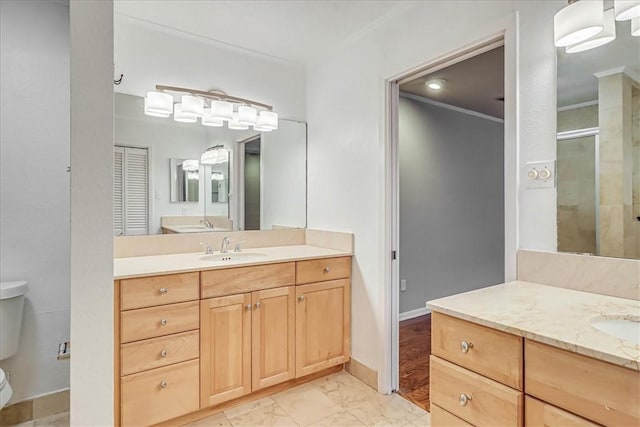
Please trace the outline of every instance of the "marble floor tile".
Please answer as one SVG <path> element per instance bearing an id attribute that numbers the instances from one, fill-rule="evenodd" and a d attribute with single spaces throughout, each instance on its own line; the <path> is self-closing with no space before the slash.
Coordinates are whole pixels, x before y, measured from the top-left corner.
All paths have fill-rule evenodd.
<path id="1" fill-rule="evenodd" d="M 255 401 L 249 402 L 240 406 L 235 407 L 224 411 L 225 416 L 230 419 L 238 416 L 243 415 L 256 409 L 266 407 L 275 404 L 275 401 L 270 397 L 266 397 Z"/>
<path id="2" fill-rule="evenodd" d="M 278 404 L 273 404 L 266 406 L 257 408 L 243 414 L 228 419 L 230 420 L 232 426 L 246 427 L 267 426 L 298 427 L 298 425 Z"/>
<path id="3" fill-rule="evenodd" d="M 352 414 L 354 415 L 367 426 L 402 426 L 428 413 L 399 396 L 394 394 L 389 396 L 381 395 L 377 395 L 374 399 L 369 399 L 357 406 L 348 410 Z"/>
<path id="4" fill-rule="evenodd" d="M 311 424 L 307 427 L 362 427 L 366 425 L 360 421 L 353 415 L 346 411 L 343 411 L 329 416 Z"/>
<path id="5" fill-rule="evenodd" d="M 309 383 L 271 396 L 277 404 L 296 422 L 301 426 L 305 426 L 334 414 L 341 412 L 342 408 L 333 401 L 324 393 L 312 383 Z"/>
<path id="6" fill-rule="evenodd" d="M 183 427 L 227 427 L 231 426 L 231 424 L 223 412 L 216 414 L 185 425 Z"/>

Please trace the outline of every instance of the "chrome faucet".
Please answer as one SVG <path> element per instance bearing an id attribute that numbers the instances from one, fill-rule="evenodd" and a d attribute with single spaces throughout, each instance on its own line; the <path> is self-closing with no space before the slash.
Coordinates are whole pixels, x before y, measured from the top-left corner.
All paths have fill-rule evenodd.
<path id="1" fill-rule="evenodd" d="M 200 243 L 200 245 L 205 245 L 205 254 L 212 254 L 214 253 L 212 247 L 208 243 L 202 242 L 204 243 Z"/>
<path id="2" fill-rule="evenodd" d="M 220 253 L 228 253 L 228 249 L 230 242 L 230 238 L 228 237 L 223 237 L 221 246 Z"/>
<path id="3" fill-rule="evenodd" d="M 237 242 L 236 243 L 233 251 L 237 253 L 242 251 L 241 246 L 241 244 L 247 241 L 248 240 L 241 240 Z"/>
<path id="4" fill-rule="evenodd" d="M 213 229 L 214 227 L 212 223 L 208 220 L 207 219 L 204 219 L 200 220 L 200 223 L 204 224 L 207 229 Z"/>

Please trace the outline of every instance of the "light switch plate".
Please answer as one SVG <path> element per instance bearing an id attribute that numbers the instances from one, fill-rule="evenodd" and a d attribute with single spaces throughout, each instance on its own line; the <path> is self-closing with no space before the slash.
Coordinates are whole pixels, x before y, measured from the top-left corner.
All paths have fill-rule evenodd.
<path id="1" fill-rule="evenodd" d="M 530 162 L 526 164 L 522 178 L 525 183 L 526 188 L 530 189 L 537 188 L 554 188 L 556 181 L 556 161 L 542 161 L 540 162 Z"/>

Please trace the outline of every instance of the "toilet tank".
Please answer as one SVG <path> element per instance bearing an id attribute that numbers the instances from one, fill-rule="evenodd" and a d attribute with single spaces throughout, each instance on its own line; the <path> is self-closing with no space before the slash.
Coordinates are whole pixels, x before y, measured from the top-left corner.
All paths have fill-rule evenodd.
<path id="1" fill-rule="evenodd" d="M 8 282 L 0 282 L 0 360 L 10 357 L 17 352 L 21 332 L 23 308 L 24 304 L 24 295 L 28 290 L 27 282 L 23 281 L 12 281 Z"/>

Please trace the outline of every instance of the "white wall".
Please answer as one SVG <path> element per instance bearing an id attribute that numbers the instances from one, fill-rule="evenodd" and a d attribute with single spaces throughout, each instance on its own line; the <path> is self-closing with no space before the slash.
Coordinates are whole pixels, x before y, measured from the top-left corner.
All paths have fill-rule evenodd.
<path id="1" fill-rule="evenodd" d="M 401 96 L 399 106 L 399 278 L 406 280 L 407 286 L 399 295 L 399 312 L 403 313 L 424 308 L 426 301 L 504 282 L 505 272 L 504 241 L 504 131 L 502 123 L 444 108 Z"/>
<path id="2" fill-rule="evenodd" d="M 16 355 L 0 362 L 0 368 L 11 374 L 11 384 L 14 391 L 12 402 L 67 388 L 69 384 L 69 362 L 56 360 L 58 342 L 69 340 L 70 288 L 69 258 L 70 178 L 66 169 L 70 163 L 69 118 L 69 8 L 61 4 L 47 1 L 1 1 L 0 6 L 0 127 L 0 272 L 2 280 L 28 280 L 29 286 L 24 311 L 21 341 Z"/>
<path id="3" fill-rule="evenodd" d="M 389 220 L 385 215 L 386 105 L 385 80 L 460 48 L 495 35 L 514 21 L 514 11 L 519 11 L 517 70 L 518 97 L 517 142 L 507 137 L 505 144 L 517 144 L 520 162 L 555 159 L 555 48 L 553 44 L 553 14 L 566 3 L 555 1 L 499 1 L 416 2 L 399 9 L 396 14 L 335 52 L 335 56 L 319 59 L 316 65 L 307 69 L 307 114 L 309 126 L 309 194 L 308 215 L 310 228 L 355 232 L 355 255 L 352 286 L 352 353 L 354 358 L 378 371 L 380 390 L 389 391 L 390 362 L 384 346 L 389 334 L 385 322 L 391 309 L 386 302 L 389 280 L 385 267 L 390 255 L 385 250 L 385 228 Z M 555 191 L 519 191 L 519 224 L 508 232 L 520 236 L 520 247 L 553 250 L 555 246 Z M 328 177 L 325 171 L 330 164 L 332 172 Z"/>

